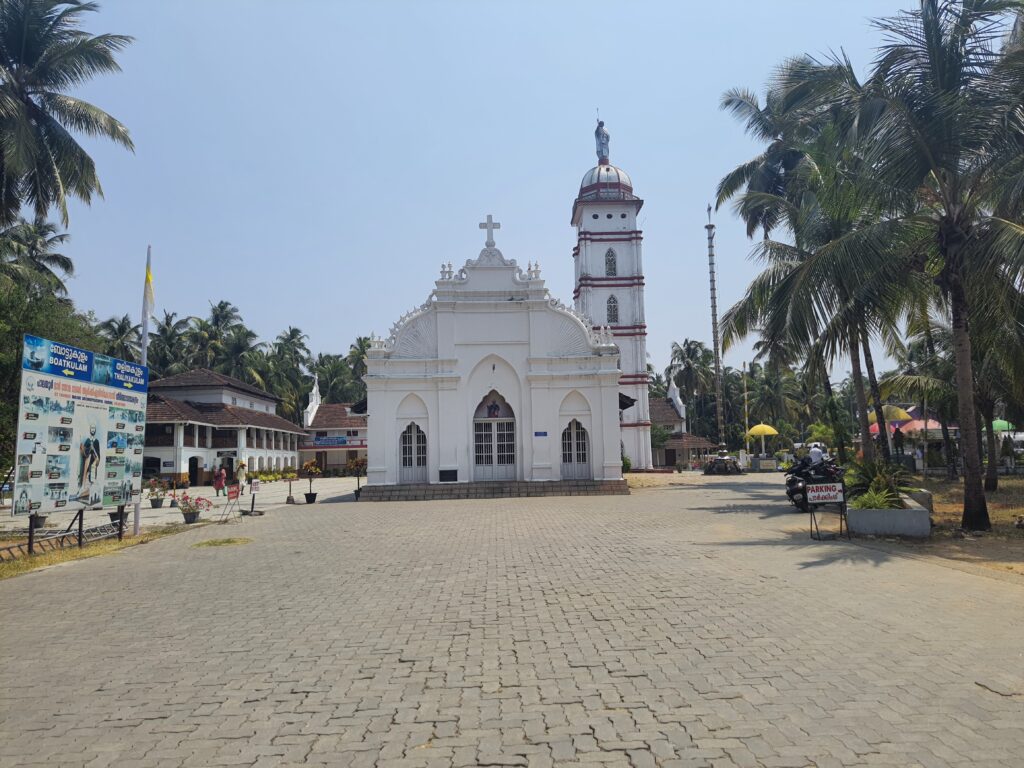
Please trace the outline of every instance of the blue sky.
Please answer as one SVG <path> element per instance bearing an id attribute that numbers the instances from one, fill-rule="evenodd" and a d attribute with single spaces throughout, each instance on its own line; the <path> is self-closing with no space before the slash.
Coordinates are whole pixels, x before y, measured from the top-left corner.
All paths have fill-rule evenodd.
<path id="1" fill-rule="evenodd" d="M 120 57 L 125 72 L 96 80 L 80 93 L 128 125 L 137 151 L 86 141 L 97 163 L 106 198 L 72 208 L 69 246 L 78 274 L 69 286 L 76 303 L 101 317 L 139 312 L 146 245 L 153 244 L 157 308 L 204 316 L 211 303 L 225 298 L 238 306 L 246 323 L 267 340 L 291 324 L 307 332 L 313 352 L 345 352 L 356 335 L 385 335 L 396 318 L 427 298 L 441 262 L 475 259 L 485 237 L 476 225 L 490 212 L 502 225 L 496 242 L 508 259 L 538 261 L 552 293 L 569 303 L 573 287 L 571 206 L 583 174 L 595 164 L 593 129 L 598 106 L 611 136 L 611 161 L 629 172 L 642 199 L 649 359 L 659 371 L 668 363 L 670 342 L 688 337 L 711 342 L 704 211 L 722 174 L 759 151 L 735 120 L 717 108 L 721 93 L 733 85 L 762 89 L 773 67 L 787 56 L 845 48 L 859 68 L 867 67 L 879 38 L 867 20 L 907 7 L 913 0 L 741 0 L 733 3 L 573 2 L 336 2 L 305 0 L 107 0 L 89 22 L 91 31 L 131 34 L 137 41 Z M 754 272 L 743 227 L 729 210 L 716 214 L 721 310 L 739 298 Z M 737 367 L 751 356 L 748 343 L 728 352 L 725 363 Z"/>

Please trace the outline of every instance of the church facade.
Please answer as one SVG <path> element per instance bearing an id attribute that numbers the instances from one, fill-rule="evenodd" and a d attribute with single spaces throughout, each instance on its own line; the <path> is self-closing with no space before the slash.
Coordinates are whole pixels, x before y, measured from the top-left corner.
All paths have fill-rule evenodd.
<path id="1" fill-rule="evenodd" d="M 572 213 L 577 228 L 575 308 L 551 297 L 537 265 L 505 258 L 494 242 L 494 230 L 501 226 L 487 216 L 487 240 L 478 257 L 457 270 L 445 264 L 428 300 L 395 323 L 387 339 L 373 339 L 367 358 L 367 480 L 370 485 L 621 479 L 623 450 L 637 468 L 651 465 L 639 239 L 634 220 L 641 204 L 623 172 L 607 164 L 607 136 L 604 132 L 603 173 L 588 172 Z M 611 265 L 604 251 L 615 252 L 615 272 L 597 271 L 597 265 Z M 601 156 L 603 125 L 597 131 L 599 161 Z M 620 314 L 604 314 L 617 304 Z"/>

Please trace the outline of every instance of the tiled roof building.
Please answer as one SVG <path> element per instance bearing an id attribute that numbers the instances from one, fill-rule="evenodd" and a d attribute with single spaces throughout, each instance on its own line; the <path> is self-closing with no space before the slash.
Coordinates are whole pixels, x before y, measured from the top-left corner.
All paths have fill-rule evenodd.
<path id="1" fill-rule="evenodd" d="M 159 475 L 176 481 L 197 484 L 209 482 L 213 471 L 222 465 L 233 478 L 241 461 L 251 471 L 298 466 L 298 442 L 304 432 L 301 427 L 277 415 L 276 408 L 279 398 L 255 386 L 230 376 L 206 369 L 197 369 L 151 381 L 147 408 L 147 424 L 144 460 L 146 475 Z"/>
<path id="2" fill-rule="evenodd" d="M 367 441 L 367 416 L 363 407 L 363 414 L 356 414 L 353 403 L 323 403 L 320 396 L 318 380 L 314 377 L 314 385 L 310 395 L 310 402 L 304 413 L 305 435 L 300 445 L 300 458 L 302 462 L 316 460 L 322 470 L 340 472 L 347 469 L 350 461 L 366 459 Z"/>

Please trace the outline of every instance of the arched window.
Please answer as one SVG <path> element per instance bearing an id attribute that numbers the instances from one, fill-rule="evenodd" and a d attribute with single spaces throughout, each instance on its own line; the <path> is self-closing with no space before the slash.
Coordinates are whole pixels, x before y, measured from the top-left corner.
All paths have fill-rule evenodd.
<path id="1" fill-rule="evenodd" d="M 403 484 L 427 482 L 427 444 L 425 432 L 415 423 L 410 423 L 400 435 L 400 457 L 399 482 Z"/>
<path id="2" fill-rule="evenodd" d="M 618 324 L 619 320 L 619 306 L 616 297 L 613 295 L 608 298 L 606 306 L 607 308 L 607 324 Z"/>
<path id="3" fill-rule="evenodd" d="M 614 249 L 609 248 L 605 255 L 605 276 L 617 276 L 617 257 Z"/>

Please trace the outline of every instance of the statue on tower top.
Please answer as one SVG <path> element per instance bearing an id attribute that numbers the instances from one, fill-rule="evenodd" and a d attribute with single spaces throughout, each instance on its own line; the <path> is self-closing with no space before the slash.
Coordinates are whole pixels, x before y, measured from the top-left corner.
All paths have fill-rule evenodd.
<path id="1" fill-rule="evenodd" d="M 610 137 L 608 132 L 604 127 L 604 121 L 598 120 L 595 132 L 596 150 L 598 159 L 600 164 L 604 165 L 609 163 L 609 145 Z"/>

